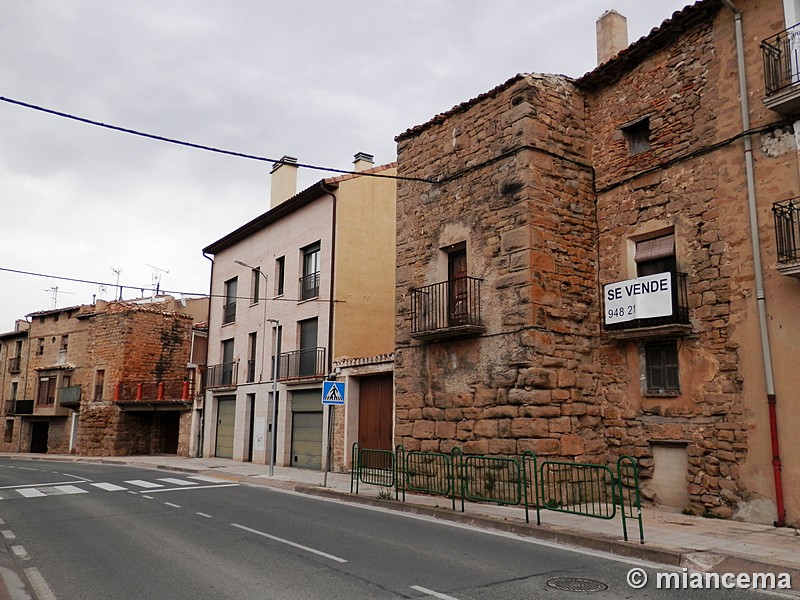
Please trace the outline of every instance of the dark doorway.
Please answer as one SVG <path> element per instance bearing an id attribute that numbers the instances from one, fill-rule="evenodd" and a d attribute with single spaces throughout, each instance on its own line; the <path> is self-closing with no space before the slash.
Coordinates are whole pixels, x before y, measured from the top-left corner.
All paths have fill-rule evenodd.
<path id="1" fill-rule="evenodd" d="M 466 249 L 459 249 L 453 251 L 448 254 L 448 325 L 453 326 L 462 325 L 468 323 L 469 312 L 468 307 L 467 270 L 467 260 Z"/>
<path id="2" fill-rule="evenodd" d="M 49 422 L 33 422 L 31 425 L 31 436 L 30 453 L 47 453 L 48 447 Z"/>
<path id="3" fill-rule="evenodd" d="M 179 430 L 179 423 L 180 417 L 179 413 L 174 413 L 172 414 L 165 414 L 163 417 L 164 438 L 163 439 L 163 454 L 177 454 L 178 450 Z"/>

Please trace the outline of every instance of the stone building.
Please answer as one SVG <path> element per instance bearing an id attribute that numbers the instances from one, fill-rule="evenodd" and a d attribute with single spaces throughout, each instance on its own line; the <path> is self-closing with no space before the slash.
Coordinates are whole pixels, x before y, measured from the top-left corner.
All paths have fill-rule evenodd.
<path id="1" fill-rule="evenodd" d="M 207 318 L 207 299 L 178 302 L 168 296 L 142 301 L 97 302 L 93 304 L 31 313 L 18 334 L 4 334 L 1 338 L 11 361 L 20 356 L 17 386 L 3 386 L 5 429 L 1 450 L 42 453 L 73 453 L 95 456 L 165 453 L 190 455 L 193 423 L 200 416 L 192 409 L 205 358 L 204 341 L 205 332 L 192 326 L 198 318 Z M 191 355 L 193 345 L 202 345 L 202 359 L 193 365 Z M 12 351 L 10 342 L 24 333 L 28 344 L 15 344 Z"/>
<path id="2" fill-rule="evenodd" d="M 213 256 L 209 334 L 209 364 L 205 408 L 204 455 L 249 462 L 320 470 L 324 469 L 330 440 L 330 467 L 344 469 L 351 456 L 347 449 L 355 442 L 392 448 L 392 379 L 395 194 L 395 164 L 375 166 L 371 154 L 357 153 L 352 173 L 324 179 L 297 192 L 297 159 L 285 156 L 272 170 L 270 209 L 205 248 L 204 253 Z M 322 406 L 322 382 L 334 373 L 345 383 L 345 406 Z"/>
<path id="3" fill-rule="evenodd" d="M 598 68 L 577 79 L 551 75 L 522 74 L 398 136 L 398 174 L 407 178 L 398 184 L 395 361 L 396 442 L 413 449 L 514 455 L 530 449 L 540 456 L 608 464 L 624 453 L 640 461 L 646 496 L 658 502 L 703 513 L 781 524 L 800 522 L 800 455 L 787 441 L 800 422 L 796 406 L 800 377 L 792 366 L 800 348 L 797 205 L 800 188 L 796 127 L 799 65 L 791 63 L 791 28 L 799 18 L 794 0 L 703 0 L 679 12 L 629 47 L 624 18 L 611 10 L 598 21 Z"/>

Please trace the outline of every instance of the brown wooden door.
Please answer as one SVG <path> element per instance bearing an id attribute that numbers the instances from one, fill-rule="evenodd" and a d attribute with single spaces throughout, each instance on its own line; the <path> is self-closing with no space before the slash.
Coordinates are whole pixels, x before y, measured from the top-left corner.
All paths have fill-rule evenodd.
<path id="1" fill-rule="evenodd" d="M 358 443 L 360 448 L 379 450 L 392 450 L 393 446 L 392 432 L 393 398 L 391 373 L 371 376 L 361 377 L 359 381 L 359 420 Z"/>
<path id="2" fill-rule="evenodd" d="M 460 250 L 449 253 L 448 259 L 448 326 L 462 325 L 468 322 L 467 273 L 467 261 L 466 250 Z"/>

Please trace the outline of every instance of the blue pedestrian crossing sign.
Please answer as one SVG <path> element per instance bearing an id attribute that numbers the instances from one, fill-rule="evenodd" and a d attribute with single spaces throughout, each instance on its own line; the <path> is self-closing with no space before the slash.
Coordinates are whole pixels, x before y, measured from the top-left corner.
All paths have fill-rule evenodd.
<path id="1" fill-rule="evenodd" d="M 344 399 L 345 393 L 345 382 L 329 381 L 324 381 L 322 389 L 322 405 L 329 405 L 342 406 L 346 403 Z"/>

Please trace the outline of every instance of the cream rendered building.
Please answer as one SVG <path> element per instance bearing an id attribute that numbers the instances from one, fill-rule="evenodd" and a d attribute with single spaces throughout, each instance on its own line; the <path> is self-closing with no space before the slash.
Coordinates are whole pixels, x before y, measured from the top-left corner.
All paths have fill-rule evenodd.
<path id="1" fill-rule="evenodd" d="M 329 455 L 334 469 L 345 469 L 352 443 L 378 435 L 383 446 L 391 447 L 393 406 L 391 360 L 394 343 L 394 297 L 396 165 L 373 167 L 372 156 L 360 153 L 355 156 L 354 173 L 322 180 L 296 194 L 297 160 L 285 156 L 272 171 L 271 209 L 205 248 L 204 254 L 213 256 L 207 380 L 204 413 L 203 454 L 272 465 L 271 446 L 275 444 L 274 465 L 321 469 Z M 324 407 L 321 401 L 323 381 L 337 370 L 346 383 L 345 407 Z M 271 402 L 277 390 L 277 411 Z M 273 436 L 273 414 L 278 414 Z"/>

